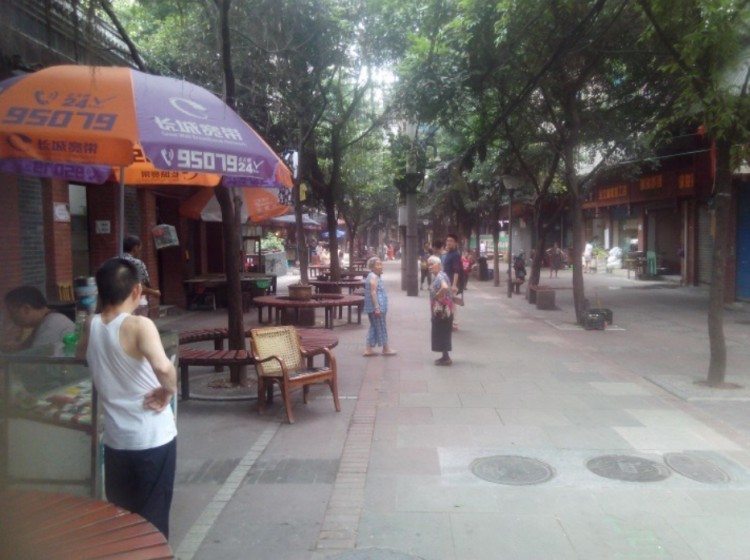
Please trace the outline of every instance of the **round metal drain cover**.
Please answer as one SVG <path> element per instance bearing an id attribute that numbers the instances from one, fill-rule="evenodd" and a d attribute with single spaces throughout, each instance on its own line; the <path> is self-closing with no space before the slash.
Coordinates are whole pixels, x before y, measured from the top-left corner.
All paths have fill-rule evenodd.
<path id="1" fill-rule="evenodd" d="M 622 455 L 610 455 L 593 458 L 586 463 L 589 470 L 598 475 L 606 478 L 634 482 L 650 482 L 664 480 L 670 476 L 670 470 L 660 463 L 639 457 Z"/>
<path id="2" fill-rule="evenodd" d="M 708 460 L 698 456 L 685 453 L 668 453 L 664 455 L 665 463 L 672 469 L 678 473 L 697 482 L 713 484 L 721 484 L 730 482 L 731 478 L 726 472 Z"/>
<path id="3" fill-rule="evenodd" d="M 424 560 L 420 557 L 405 554 L 394 550 L 374 548 L 365 548 L 345 552 L 332 558 L 332 560 Z"/>
<path id="4" fill-rule="evenodd" d="M 543 483 L 553 478 L 555 473 L 553 468 L 544 462 L 531 458 L 520 456 L 507 455 L 503 456 L 494 456 L 476 459 L 470 464 L 470 469 L 476 476 L 490 482 L 511 485 L 530 485 Z"/>

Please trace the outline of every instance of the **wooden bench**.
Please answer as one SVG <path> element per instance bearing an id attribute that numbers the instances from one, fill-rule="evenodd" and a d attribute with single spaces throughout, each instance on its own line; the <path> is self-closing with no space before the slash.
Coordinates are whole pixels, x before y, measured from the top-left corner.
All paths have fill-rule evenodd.
<path id="1" fill-rule="evenodd" d="M 181 332 L 179 336 L 179 345 L 208 341 L 214 341 L 214 350 L 219 351 L 224 349 L 224 341 L 227 337 L 227 329 L 223 328 L 208 328 Z M 218 364 L 215 367 L 215 371 L 219 372 L 223 370 L 223 366 Z"/>
<path id="2" fill-rule="evenodd" d="M 228 336 L 228 328 L 216 328 L 182 332 L 179 337 L 180 345 L 205 341 L 214 341 L 215 350 L 203 349 L 180 346 L 179 351 L 179 357 L 181 396 L 182 400 L 190 399 L 189 382 L 189 366 L 213 366 L 216 371 L 222 371 L 224 367 L 254 365 L 255 361 L 249 350 L 223 350 L 223 342 Z M 313 367 L 313 357 L 338 345 L 338 338 L 327 330 L 313 329 L 298 329 L 303 352 L 308 361 L 308 367 Z M 245 337 L 250 337 L 250 328 L 245 331 Z"/>
<path id="3" fill-rule="evenodd" d="M 225 366 L 245 366 L 255 364 L 252 354 L 247 350 L 205 350 L 185 347 L 179 349 L 179 362 L 182 400 L 188 400 L 190 397 L 189 384 L 189 366 L 213 366 L 220 371 Z"/>

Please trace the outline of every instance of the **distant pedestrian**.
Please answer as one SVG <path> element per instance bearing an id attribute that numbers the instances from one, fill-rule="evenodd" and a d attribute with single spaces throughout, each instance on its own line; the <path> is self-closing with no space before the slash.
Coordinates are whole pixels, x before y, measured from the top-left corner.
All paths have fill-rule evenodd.
<path id="1" fill-rule="evenodd" d="M 136 236 L 132 235 L 125 238 L 123 245 L 123 252 L 122 257 L 130 262 L 135 266 L 138 273 L 138 279 L 142 286 L 142 293 L 138 308 L 134 312 L 135 315 L 139 315 L 148 316 L 149 305 L 148 296 L 160 298 L 161 294 L 159 290 L 151 287 L 151 280 L 145 263 L 141 260 L 142 250 L 142 241 Z"/>
<path id="2" fill-rule="evenodd" d="M 106 262 L 96 273 L 99 301 L 103 309 L 88 321 L 78 351 L 79 355 L 85 354 L 104 415 L 103 441 L 106 497 L 111 502 L 146 519 L 167 537 L 176 463 L 176 424 L 170 403 L 176 391 L 176 372 L 173 363 L 166 355 L 155 324 L 149 318 L 131 315 L 138 308 L 142 290 L 136 267 L 127 259 L 117 258 Z"/>
<path id="3" fill-rule="evenodd" d="M 583 272 L 586 273 L 590 272 L 591 268 L 591 263 L 593 255 L 593 245 L 591 242 L 587 242 L 584 249 L 583 256 L 583 260 L 584 268 Z"/>
<path id="4" fill-rule="evenodd" d="M 558 276 L 558 271 L 562 268 L 563 264 L 563 253 L 558 244 L 555 242 L 552 248 L 548 249 L 548 253 L 550 264 L 550 278 L 553 278 L 553 272 L 556 279 Z"/>
<path id="5" fill-rule="evenodd" d="M 432 253 L 429 243 L 424 243 L 424 244 L 419 256 L 420 262 L 420 290 L 425 288 L 426 283 L 426 289 L 429 289 L 431 281 L 428 262 L 427 261 Z"/>
<path id="6" fill-rule="evenodd" d="M 461 260 L 461 256 L 458 249 L 458 237 L 454 234 L 447 234 L 445 244 L 446 251 L 442 259 L 442 268 L 449 280 L 449 286 L 453 295 L 458 295 L 463 293 L 463 270 Z M 453 329 L 458 331 L 458 323 L 456 319 L 456 314 L 454 308 L 453 317 Z"/>
<path id="7" fill-rule="evenodd" d="M 367 266 L 370 272 L 365 281 L 364 302 L 364 310 L 367 314 L 370 322 L 370 327 L 367 335 L 365 352 L 362 356 L 369 357 L 377 355 L 373 347 L 383 346 L 382 355 L 387 356 L 392 356 L 398 353 L 389 347 L 386 320 L 386 316 L 388 309 L 388 300 L 382 279 L 383 265 L 379 258 L 375 257 L 368 260 Z"/>
<path id="8" fill-rule="evenodd" d="M 471 251 L 464 251 L 464 252 L 461 258 L 462 274 L 462 278 L 461 287 L 462 291 L 468 290 L 468 284 L 469 278 L 474 261 Z"/>
<path id="9" fill-rule="evenodd" d="M 450 283 L 447 275 L 442 271 L 440 258 L 435 255 L 429 257 L 428 262 L 433 278 L 430 288 L 431 334 L 431 348 L 433 352 L 441 352 L 441 357 L 435 361 L 435 365 L 442 366 L 450 366 L 452 362 L 449 353 L 452 349 L 452 336 L 454 307 Z"/>

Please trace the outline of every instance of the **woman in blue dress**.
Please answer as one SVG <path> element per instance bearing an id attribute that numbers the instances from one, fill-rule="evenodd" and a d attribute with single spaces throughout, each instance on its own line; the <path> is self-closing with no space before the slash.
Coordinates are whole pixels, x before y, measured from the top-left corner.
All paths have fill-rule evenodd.
<path id="1" fill-rule="evenodd" d="M 380 259 L 372 256 L 368 261 L 367 265 L 370 272 L 365 281 L 364 300 L 364 310 L 367 314 L 370 322 L 370 326 L 366 341 L 366 349 L 363 356 L 368 357 L 377 355 L 373 348 L 383 346 L 382 355 L 391 356 L 397 353 L 388 346 L 388 337 L 386 325 L 386 315 L 388 308 L 388 300 L 382 279 L 383 265 Z"/>

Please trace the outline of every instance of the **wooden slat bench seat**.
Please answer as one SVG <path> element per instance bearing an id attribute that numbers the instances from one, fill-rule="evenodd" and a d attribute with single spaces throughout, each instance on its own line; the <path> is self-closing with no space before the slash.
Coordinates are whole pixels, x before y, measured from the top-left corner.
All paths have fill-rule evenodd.
<path id="1" fill-rule="evenodd" d="M 251 365 L 255 363 L 251 352 L 244 350 L 208 350 L 186 347 L 179 348 L 179 359 L 181 390 L 181 396 L 184 401 L 190 399 L 189 382 L 189 366 L 212 366 L 219 368 L 226 366 L 238 366 Z"/>

